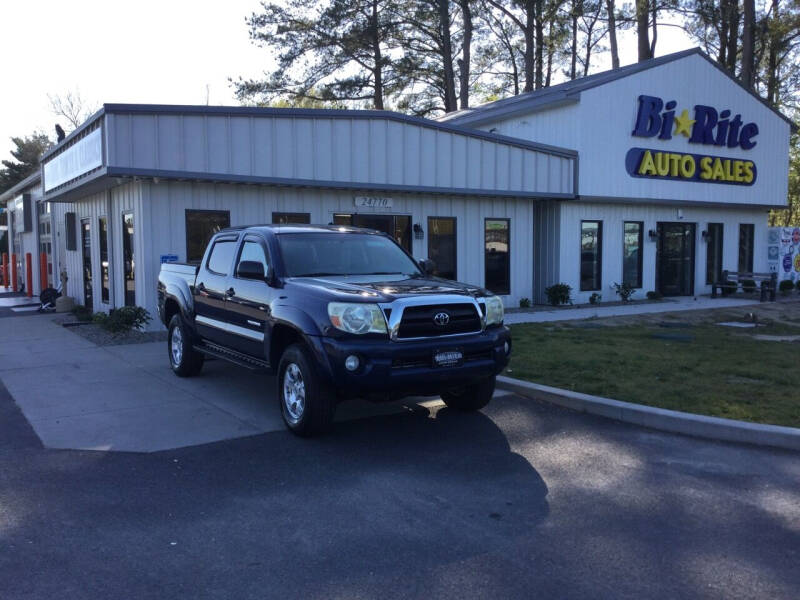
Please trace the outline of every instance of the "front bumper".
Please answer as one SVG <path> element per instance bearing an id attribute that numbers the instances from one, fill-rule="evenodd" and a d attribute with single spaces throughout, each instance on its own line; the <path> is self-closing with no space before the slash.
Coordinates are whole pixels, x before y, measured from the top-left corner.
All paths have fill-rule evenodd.
<path id="1" fill-rule="evenodd" d="M 479 334 L 439 339 L 432 338 L 413 342 L 393 342 L 386 339 L 376 339 L 364 340 L 355 338 L 337 339 L 323 337 L 315 339 L 319 344 L 317 355 L 324 361 L 330 382 L 341 395 L 367 397 L 374 399 L 392 399 L 412 395 L 436 395 L 447 389 L 467 384 L 499 374 L 508 363 L 511 349 L 511 336 L 507 326 L 489 328 Z M 456 366 L 433 366 L 434 351 L 460 350 L 464 356 L 463 362 Z M 352 355 L 359 356 L 360 366 L 355 372 L 348 371 L 344 365 L 346 357 Z"/>

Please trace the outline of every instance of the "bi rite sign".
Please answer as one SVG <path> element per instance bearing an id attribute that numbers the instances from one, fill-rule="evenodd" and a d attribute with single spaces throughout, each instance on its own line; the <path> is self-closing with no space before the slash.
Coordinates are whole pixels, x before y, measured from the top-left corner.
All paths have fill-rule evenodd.
<path id="1" fill-rule="evenodd" d="M 686 108 L 677 115 L 677 103 L 673 99 L 665 103 L 660 97 L 640 95 L 638 99 L 638 111 L 632 136 L 644 138 L 654 138 L 665 141 L 680 136 L 688 137 L 688 143 L 693 144 L 749 150 L 756 146 L 759 129 L 756 123 L 745 123 L 739 113 L 732 117 L 731 110 L 726 109 L 719 112 L 711 106 L 695 105 L 692 117 Z M 752 160 L 730 158 L 713 154 L 675 152 L 635 147 L 627 151 L 625 162 L 627 172 L 634 177 L 749 186 L 756 182 L 757 168 Z"/>

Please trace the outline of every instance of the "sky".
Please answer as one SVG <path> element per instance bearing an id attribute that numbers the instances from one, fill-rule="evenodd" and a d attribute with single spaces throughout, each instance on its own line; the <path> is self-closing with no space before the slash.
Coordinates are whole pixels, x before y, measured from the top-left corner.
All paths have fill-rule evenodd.
<path id="1" fill-rule="evenodd" d="M 0 66 L 3 84 L 0 90 L 0 159 L 10 158 L 11 136 L 27 136 L 38 128 L 53 137 L 55 123 L 64 121 L 51 113 L 48 96 L 77 91 L 89 103 L 98 107 L 104 103 L 202 104 L 237 105 L 228 77 L 257 77 L 274 63 L 268 51 L 250 43 L 245 18 L 260 7 L 259 0 L 139 0 L 135 2 L 114 0 L 1 0 L 0 5 Z M 688 48 L 694 44 L 676 27 L 660 27 L 656 52 L 658 56 Z M 636 40 L 632 29 L 620 33 L 621 64 L 625 65 L 636 61 Z M 610 57 L 600 55 L 592 72 L 610 67 Z"/>

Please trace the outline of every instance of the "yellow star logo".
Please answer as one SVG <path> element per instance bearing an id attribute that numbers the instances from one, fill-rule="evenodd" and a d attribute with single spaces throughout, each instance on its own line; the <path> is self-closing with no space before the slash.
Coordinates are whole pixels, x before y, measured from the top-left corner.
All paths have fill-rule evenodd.
<path id="1" fill-rule="evenodd" d="M 696 120 L 694 120 L 689 118 L 688 110 L 684 109 L 680 115 L 674 117 L 675 127 L 674 135 L 682 134 L 687 137 L 691 137 L 691 129 Z"/>

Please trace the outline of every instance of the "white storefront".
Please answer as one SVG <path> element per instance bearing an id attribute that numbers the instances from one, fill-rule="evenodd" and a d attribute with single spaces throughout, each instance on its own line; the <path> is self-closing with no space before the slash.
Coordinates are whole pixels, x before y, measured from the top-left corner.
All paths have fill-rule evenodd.
<path id="1" fill-rule="evenodd" d="M 710 280 L 724 269 L 766 271 L 767 210 L 786 205 L 790 123 L 740 86 L 699 51 L 691 50 L 453 114 L 438 122 L 382 111 L 345 111 L 192 106 L 107 105 L 43 158 L 41 203 L 49 203 L 55 235 L 52 246 L 54 273 L 68 272 L 68 295 L 98 311 L 135 303 L 155 313 L 157 275 L 162 261 L 197 261 L 207 237 L 219 227 L 261 223 L 296 222 L 351 224 L 384 230 L 416 256 L 434 258 L 442 275 L 485 286 L 502 295 L 508 307 L 525 298 L 544 303 L 546 287 L 560 281 L 571 285 L 575 302 L 586 302 L 593 293 L 614 301 L 613 283 L 627 282 L 637 288 L 636 299 L 653 289 L 672 296 L 710 293 Z"/>
<path id="2" fill-rule="evenodd" d="M 434 257 L 441 275 L 491 287 L 511 306 L 535 294 L 532 225 L 541 200 L 554 201 L 574 198 L 576 152 L 383 111 L 338 111 L 189 106 L 105 105 L 102 110 L 43 158 L 43 200 L 51 204 L 59 237 L 57 264 L 68 273 L 67 294 L 96 311 L 127 305 L 140 305 L 155 313 L 157 275 L 163 261 L 199 261 L 206 239 L 220 227 L 264 223 L 293 222 L 349 224 L 387 231 L 415 257 Z"/>
<path id="3" fill-rule="evenodd" d="M 592 294 L 600 294 L 604 300 L 616 300 L 613 284 L 626 280 L 641 290 L 634 299 L 653 289 L 668 295 L 693 295 L 709 293 L 711 280 L 723 270 L 767 272 L 767 218 L 769 210 L 786 207 L 790 122 L 745 89 L 697 48 L 449 115 L 445 122 L 576 149 L 579 155 L 577 199 L 549 204 L 542 251 L 548 254 L 541 270 L 548 283 L 565 282 L 573 288 L 577 302 L 586 302 Z"/>

